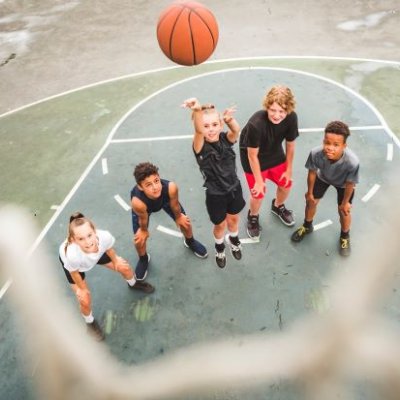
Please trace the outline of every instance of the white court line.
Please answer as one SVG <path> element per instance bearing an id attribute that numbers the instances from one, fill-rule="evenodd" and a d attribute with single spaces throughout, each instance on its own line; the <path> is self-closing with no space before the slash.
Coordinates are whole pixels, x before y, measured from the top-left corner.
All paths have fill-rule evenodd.
<path id="1" fill-rule="evenodd" d="M 11 285 L 13 281 L 11 280 L 13 279 L 8 279 L 1 289 L 0 292 L 0 299 L 2 298 L 8 289 Z"/>
<path id="2" fill-rule="evenodd" d="M 381 114 L 372 103 L 354 90 L 343 84 L 331 79 L 312 73 L 291 68 L 265 67 L 239 67 L 237 68 L 225 68 L 191 76 L 163 87 L 140 101 L 123 115 L 110 132 L 104 144 L 89 164 L 85 170 L 46 225 L 42 230 L 31 247 L 28 254 L 32 254 L 40 243 L 78 189 L 89 173 L 108 147 L 114 135 L 126 119 L 141 106 L 160 94 L 174 87 L 184 84 L 193 80 L 202 78 L 211 75 L 244 70 L 258 70 L 277 71 L 293 73 L 298 75 L 311 77 L 319 81 L 326 82 L 341 89 L 357 98 L 369 108 L 376 116 L 386 132 L 397 146 L 400 147 L 400 139 L 394 134 Z M 143 72 L 96 83 L 58 94 L 10 111 L 0 115 L 1 118 L 16 112 L 58 97 L 101 84 L 101 83 L 112 82 L 128 77 L 139 76 L 170 69 L 181 68 L 179 67 L 168 68 Z M 6 283 L 4 287 L 0 290 L 0 300 L 11 284 Z M 274 56 L 271 58 L 309 58 L 305 57 L 284 56 L 280 57 Z M 232 59 L 228 61 L 248 60 L 249 58 L 242 58 L 240 59 Z M 338 57 L 326 57 L 326 59 L 347 59 Z M 386 61 L 372 59 L 370 61 L 383 63 Z M 268 59 L 268 57 L 255 57 L 250 59 Z M 386 62 L 386 63 L 400 65 L 398 62 Z M 325 59 L 325 57 L 309 57 L 319 59 Z M 224 62 L 228 60 L 221 60 L 218 62 Z M 12 282 L 11 280 L 6 282 Z"/>
<path id="3" fill-rule="evenodd" d="M 119 205 L 124 209 L 126 210 L 124 211 L 129 211 L 131 208 L 122 198 L 121 196 L 117 194 L 117 195 L 114 196 L 114 198 Z"/>
<path id="4" fill-rule="evenodd" d="M 368 192 L 361 200 L 364 202 L 366 202 L 370 200 L 376 193 L 380 188 L 380 185 L 378 184 L 374 184 L 374 185 Z"/>
<path id="5" fill-rule="evenodd" d="M 334 223 L 329 219 L 325 221 L 318 224 L 314 225 L 314 231 L 322 229 Z"/>
<path id="6" fill-rule="evenodd" d="M 103 175 L 109 174 L 108 173 L 108 167 L 107 158 L 103 158 L 102 161 L 102 169 Z"/>
<path id="7" fill-rule="evenodd" d="M 156 229 L 159 231 L 170 235 L 173 236 L 181 238 L 183 237 L 183 234 L 181 232 L 171 229 L 168 228 L 161 225 L 158 225 Z"/>
<path id="8" fill-rule="evenodd" d="M 303 59 L 310 60 L 325 60 L 329 61 L 333 60 L 363 62 L 372 62 L 390 65 L 400 66 L 400 61 L 395 61 L 365 58 L 345 57 L 322 56 L 314 55 L 305 56 L 301 55 L 295 56 L 289 55 L 276 55 L 274 56 L 263 56 L 241 57 L 213 60 L 208 61 L 203 63 L 203 65 L 210 64 L 216 64 L 230 62 L 236 62 L 256 60 L 274 60 L 278 59 L 289 60 Z M 186 68 L 182 66 L 176 65 L 169 67 L 165 67 L 138 72 L 100 81 L 86 85 L 51 96 L 42 99 L 6 112 L 0 115 L 1 118 L 36 105 L 70 94 L 104 84 L 115 82 L 129 78 L 133 78 L 173 70 Z"/>
<path id="9" fill-rule="evenodd" d="M 394 148 L 393 143 L 388 143 L 387 146 L 387 161 L 391 161 L 393 160 L 393 156 Z"/>
<path id="10" fill-rule="evenodd" d="M 260 242 L 260 238 L 258 237 L 256 238 L 242 238 L 244 239 L 240 238 L 240 240 L 241 244 L 249 244 L 258 243 Z"/>
<path id="11" fill-rule="evenodd" d="M 161 225 L 158 225 L 156 229 L 161 232 L 177 237 L 182 238 L 183 236 L 181 232 L 165 227 Z M 240 239 L 240 242 L 243 244 L 259 243 L 260 241 L 260 239 L 258 238 L 254 239 L 248 238 L 243 238 L 245 239 Z"/>
<path id="12" fill-rule="evenodd" d="M 147 142 L 171 140 L 193 139 L 193 134 L 190 135 L 177 135 L 171 136 L 149 137 L 136 138 L 120 139 L 113 139 L 109 142 L 113 144 L 122 143 Z M 350 131 L 374 130 L 379 129 L 385 129 L 383 125 L 373 125 L 369 126 L 356 126 L 350 127 Z M 325 126 L 320 128 L 300 128 L 299 131 L 301 133 L 320 132 L 324 132 Z"/>
<path id="13" fill-rule="evenodd" d="M 191 135 L 179 135 L 171 136 L 151 137 L 138 138 L 124 139 L 114 139 L 109 142 L 111 143 L 120 143 L 137 142 L 158 141 L 172 140 L 183 139 L 189 139 L 193 138 L 193 134 Z"/>

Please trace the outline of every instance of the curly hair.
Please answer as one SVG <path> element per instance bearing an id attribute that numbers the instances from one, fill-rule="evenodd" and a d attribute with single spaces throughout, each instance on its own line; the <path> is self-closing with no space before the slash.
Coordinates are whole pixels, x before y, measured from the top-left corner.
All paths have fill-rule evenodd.
<path id="1" fill-rule="evenodd" d="M 149 162 L 142 162 L 144 163 L 139 163 L 135 168 L 133 174 L 135 178 L 137 184 L 140 184 L 143 180 L 152 175 L 158 174 L 158 167 L 153 164 Z"/>
<path id="2" fill-rule="evenodd" d="M 343 136 L 344 140 L 345 144 L 347 140 L 347 139 L 350 135 L 350 130 L 348 126 L 348 125 L 341 121 L 331 121 L 326 125 L 325 130 L 325 134 L 331 133 Z"/>
<path id="3" fill-rule="evenodd" d="M 294 111 L 296 103 L 294 96 L 292 92 L 288 87 L 280 85 L 276 85 L 271 88 L 266 94 L 263 99 L 263 104 L 262 102 L 263 107 L 267 110 L 273 103 L 277 103 L 281 107 L 289 114 Z"/>

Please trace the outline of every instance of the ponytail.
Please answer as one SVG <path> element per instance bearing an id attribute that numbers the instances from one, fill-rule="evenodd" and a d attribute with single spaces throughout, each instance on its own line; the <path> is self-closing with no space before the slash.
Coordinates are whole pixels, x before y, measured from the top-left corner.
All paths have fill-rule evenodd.
<path id="1" fill-rule="evenodd" d="M 87 222 L 95 231 L 95 227 L 93 223 L 93 222 L 88 219 L 80 212 L 75 212 L 70 216 L 69 221 L 68 229 L 68 233 L 65 244 L 64 251 L 66 255 L 67 249 L 69 244 L 71 244 L 74 234 L 74 228 L 78 226 L 80 226 L 86 223 Z"/>

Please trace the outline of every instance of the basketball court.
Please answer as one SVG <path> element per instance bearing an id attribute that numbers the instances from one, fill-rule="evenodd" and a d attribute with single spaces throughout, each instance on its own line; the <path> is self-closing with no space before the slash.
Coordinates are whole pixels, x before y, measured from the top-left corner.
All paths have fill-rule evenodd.
<path id="1" fill-rule="evenodd" d="M 160 52 L 155 33 L 155 19 L 171 1 L 145 2 L 133 1 L 118 7 L 115 2 L 41 0 L 29 3 L 0 0 L 0 86 L 1 90 L 0 117 L 1 202 L 23 205 L 37 224 L 37 237 L 31 247 L 34 257 L 44 245 L 49 253 L 51 273 L 56 278 L 58 294 L 65 300 L 80 325 L 85 326 L 58 260 L 58 247 L 65 238 L 70 214 L 78 210 L 93 220 L 98 228 L 110 231 L 116 238 L 115 250 L 135 267 L 137 256 L 133 246 L 129 194 L 134 182 L 132 172 L 137 163 L 148 160 L 160 167 L 160 176 L 178 183 L 180 200 L 191 219 L 195 236 L 208 248 L 208 259 L 198 259 L 184 246 L 178 229 L 163 211 L 151 216 L 148 250 L 152 257 L 147 280 L 157 288 L 151 296 L 129 290 L 119 275 L 97 266 L 86 277 L 92 291 L 93 313 L 107 335 L 102 347 L 124 366 L 143 366 L 148 360 L 165 360 L 179 349 L 195 344 L 238 337 L 240 348 L 243 335 L 268 337 L 289 332 L 304 316 L 327 316 L 333 303 L 326 290 L 337 284 L 330 276 L 341 271 L 351 276 L 357 258 L 371 248 L 385 249 L 388 237 L 397 237 L 396 227 L 385 235 L 378 234 L 380 226 L 392 223 L 387 216 L 397 212 L 397 201 L 389 197 L 397 187 L 400 169 L 399 62 L 399 8 L 395 0 L 359 2 L 338 0 L 334 3 L 311 0 L 297 5 L 294 13 L 292 2 L 256 2 L 230 1 L 208 2 L 220 26 L 219 42 L 210 62 L 192 67 L 177 67 Z M 290 86 L 296 97 L 300 131 L 294 161 L 294 185 L 286 206 L 294 211 L 297 227 L 303 220 L 307 170 L 303 167 L 310 150 L 321 143 L 326 122 L 339 119 L 349 124 L 352 134 L 347 144 L 360 157 L 361 169 L 353 205 L 352 254 L 348 259 L 338 256 L 339 227 L 335 191 L 330 188 L 318 207 L 314 233 L 295 245 L 289 240 L 294 228 L 285 227 L 269 210 L 275 189 L 270 182 L 260 216 L 263 231 L 259 242 L 248 240 L 245 227 L 247 207 L 241 212 L 240 234 L 243 244 L 243 259 L 238 263 L 228 252 L 226 269 L 221 270 L 215 265 L 212 227 L 205 209 L 201 175 L 191 149 L 192 129 L 189 111 L 179 107 L 183 100 L 194 95 L 202 102 L 213 102 L 220 111 L 235 103 L 241 127 L 260 106 L 265 90 L 276 83 Z M 45 361 L 43 354 L 34 354 L 30 364 L 23 344 L 34 340 L 21 313 L 11 305 L 12 278 L 0 268 L 0 400 L 39 400 L 34 387 Z M 291 380 L 281 378 L 248 388 L 211 390 L 202 395 L 182 395 L 182 399 L 260 400 L 299 399 L 299 387 Z M 394 273 L 378 316 L 388 317 L 394 336 L 399 329 L 399 272 Z M 381 399 L 373 383 L 368 379 L 349 383 L 352 399 Z M 245 198 L 249 195 L 241 167 L 236 143 L 237 164 Z M 41 292 L 46 305 L 53 303 L 46 287 Z M 359 283 L 356 278 L 349 283 L 358 295 Z M 53 315 L 62 326 L 63 315 Z M 41 308 L 33 313 L 40 322 Z M 60 353 L 49 345 L 48 352 Z M 154 387 L 160 381 L 154 376 Z"/>
<path id="2" fill-rule="evenodd" d="M 324 296 L 323 289 L 331 284 L 329 278 L 333 272 L 351 267 L 351 258 L 343 259 L 337 254 L 339 229 L 335 193 L 331 188 L 320 204 L 315 221 L 316 232 L 296 246 L 289 241 L 294 228 L 283 226 L 269 211 L 275 188 L 269 184 L 260 219 L 263 230 L 259 243 L 247 240 L 245 230 L 246 207 L 241 214 L 240 237 L 244 239 L 242 261 L 237 262 L 228 253 L 227 268 L 222 271 L 215 266 L 212 230 L 205 208 L 201 177 L 191 149 L 192 126 L 189 112 L 179 107 L 183 99 L 195 96 L 203 102 L 213 102 L 220 111 L 233 104 L 237 105 L 237 119 L 242 127 L 260 104 L 266 88 L 283 82 L 291 88 L 296 96 L 300 135 L 296 142 L 293 190 L 286 205 L 295 212 L 297 227 L 303 219 L 307 172 L 303 165 L 311 148 L 321 143 L 324 127 L 329 120 L 340 119 L 348 123 L 353 133 L 347 144 L 358 154 L 361 161 L 361 177 L 354 202 L 352 236 L 353 253 L 362 252 L 360 245 L 363 234 L 377 228 L 385 210 L 378 206 L 392 184 L 391 179 L 399 170 L 399 142 L 388 127 L 380 112 L 367 100 L 344 85 L 320 75 L 291 68 L 254 65 L 249 67 L 230 64 L 189 76 L 161 77 L 159 86 L 137 100 L 117 118 L 112 126 L 107 125 L 103 143 L 96 148 L 83 173 L 62 203 L 53 205 L 53 216 L 42 233 L 59 278 L 60 292 L 73 307 L 77 308 L 58 262 L 58 246 L 65 238 L 69 215 L 78 209 L 92 219 L 100 229 L 108 229 L 117 239 L 115 249 L 135 266 L 137 258 L 132 242 L 129 192 L 134 183 L 132 174 L 135 164 L 148 160 L 159 166 L 161 177 L 175 181 L 180 188 L 180 200 L 192 220 L 195 237 L 206 245 L 210 256 L 204 260 L 198 259 L 185 247 L 175 225 L 163 212 L 151 215 L 148 248 L 151 258 L 148 281 L 157 287 L 155 293 L 147 296 L 129 291 L 118 275 L 99 267 L 89 273 L 87 279 L 92 290 L 94 314 L 106 332 L 105 344 L 116 358 L 131 366 L 172 352 L 181 347 L 200 342 L 233 337 L 242 334 L 282 332 L 300 317 L 309 313 L 324 313 L 329 307 L 329 299 Z M 30 382 L 35 379 L 35 370 L 23 371 L 22 355 L 18 353 L 21 323 L 3 299 L 1 303 L 3 355 L 1 359 L 1 397 L 35 399 Z M 289 383 L 276 382 L 276 384 L 246 392 L 246 398 L 296 398 L 296 392 Z M 55 107 L 67 107 L 71 100 L 71 94 L 37 106 L 50 111 Z M 235 390 L 211 394 L 209 398 L 242 399 L 244 393 Z M 238 171 L 247 200 L 248 191 L 238 158 Z M 49 112 L 46 122 L 50 127 L 57 120 Z M 98 87 L 87 88 L 89 98 Z M 395 304 L 399 297 L 394 293 L 391 299 Z M 106 85 L 120 85 L 118 81 Z M 12 124 L 12 118 L 4 121 Z"/>

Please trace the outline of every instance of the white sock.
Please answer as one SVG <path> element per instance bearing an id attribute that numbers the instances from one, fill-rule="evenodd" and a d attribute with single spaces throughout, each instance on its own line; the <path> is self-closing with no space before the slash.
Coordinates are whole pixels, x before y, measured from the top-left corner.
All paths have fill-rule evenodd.
<path id="1" fill-rule="evenodd" d="M 215 242 L 216 244 L 220 244 L 224 243 L 224 236 L 221 238 L 216 238 L 214 235 Z"/>
<path id="2" fill-rule="evenodd" d="M 229 236 L 232 237 L 237 237 L 239 233 L 238 229 L 237 231 L 233 232 L 228 231 Z"/>
<path id="3" fill-rule="evenodd" d="M 94 319 L 93 314 L 92 316 L 92 312 L 90 312 L 90 314 L 86 316 L 87 315 L 82 314 L 82 315 L 84 319 L 87 324 L 93 323 Z"/>
<path id="4" fill-rule="evenodd" d="M 132 278 L 128 280 L 128 279 L 126 280 L 129 286 L 131 286 L 131 287 L 135 285 L 136 281 L 135 276 L 132 277 Z"/>

